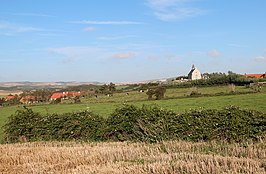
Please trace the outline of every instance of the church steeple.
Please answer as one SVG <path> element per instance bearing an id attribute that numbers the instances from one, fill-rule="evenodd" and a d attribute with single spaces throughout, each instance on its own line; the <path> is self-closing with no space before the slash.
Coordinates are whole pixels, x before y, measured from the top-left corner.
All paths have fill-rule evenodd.
<path id="1" fill-rule="evenodd" d="M 193 63 L 192 68 L 193 71 L 195 69 L 195 65 Z"/>

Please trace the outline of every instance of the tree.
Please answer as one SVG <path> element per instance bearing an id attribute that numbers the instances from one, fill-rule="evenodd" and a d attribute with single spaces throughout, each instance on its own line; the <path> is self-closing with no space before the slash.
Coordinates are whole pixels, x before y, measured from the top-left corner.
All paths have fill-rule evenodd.
<path id="1" fill-rule="evenodd" d="M 166 88 L 161 86 L 157 87 L 154 91 L 154 89 L 150 89 L 145 93 L 148 95 L 148 99 L 152 99 L 152 96 L 155 95 L 155 99 L 158 100 L 162 99 L 163 97 L 164 99 L 164 95 L 166 91 Z"/>
<path id="2" fill-rule="evenodd" d="M 164 87 L 158 87 L 155 91 L 156 100 L 160 100 L 160 99 L 164 98 L 164 95 L 166 91 L 166 88 Z"/>
<path id="3" fill-rule="evenodd" d="M 108 86 L 109 91 L 112 93 L 115 91 L 116 91 L 116 89 L 115 84 L 111 82 Z"/>
<path id="4" fill-rule="evenodd" d="M 112 93 L 116 91 L 116 89 L 115 84 L 111 82 L 111 83 L 107 85 L 107 84 L 102 85 L 99 90 L 100 90 L 101 93 L 106 94 L 114 94 Z"/>
<path id="5" fill-rule="evenodd" d="M 148 99 L 152 99 L 152 97 L 155 93 L 155 91 L 151 89 L 150 89 L 145 93 L 148 95 Z"/>

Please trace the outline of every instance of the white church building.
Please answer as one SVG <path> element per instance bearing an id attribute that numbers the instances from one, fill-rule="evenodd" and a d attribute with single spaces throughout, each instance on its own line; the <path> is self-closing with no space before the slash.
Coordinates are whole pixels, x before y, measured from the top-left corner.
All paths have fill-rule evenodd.
<path id="1" fill-rule="evenodd" d="M 202 79 L 202 75 L 200 71 L 194 66 L 196 65 L 193 65 L 191 70 L 188 75 L 188 79 L 191 80 L 197 80 Z"/>

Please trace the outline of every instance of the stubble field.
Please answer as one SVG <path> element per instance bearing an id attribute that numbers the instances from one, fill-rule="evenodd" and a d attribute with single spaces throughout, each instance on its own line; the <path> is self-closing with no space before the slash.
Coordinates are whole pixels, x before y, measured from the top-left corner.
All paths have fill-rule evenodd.
<path id="1" fill-rule="evenodd" d="M 0 159 L 0 173 L 10 174 L 15 173 L 72 173 L 81 174 L 86 173 L 90 174 L 99 173 L 103 174 L 108 173 L 121 174 L 119 173 L 136 174 L 149 173 L 160 174 L 189 173 L 194 174 L 208 173 L 212 174 L 231 173 L 252 173 L 261 174 L 266 173 L 266 143 L 264 139 L 260 142 L 255 144 L 247 142 L 243 144 L 229 144 L 221 142 L 204 142 L 193 143 L 181 141 L 171 141 L 152 144 L 123 142 L 88 143 L 66 142 L 42 142 L 6 145 L 0 145 L 0 150 L 1 154 Z"/>

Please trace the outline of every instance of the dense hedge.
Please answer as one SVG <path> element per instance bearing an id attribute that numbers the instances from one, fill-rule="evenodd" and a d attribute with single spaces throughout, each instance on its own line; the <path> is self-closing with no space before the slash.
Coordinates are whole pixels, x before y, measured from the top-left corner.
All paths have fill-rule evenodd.
<path id="1" fill-rule="evenodd" d="M 27 141 L 48 140 L 86 140 L 95 141 L 102 140 L 103 135 L 102 131 L 105 126 L 105 120 L 101 117 L 93 113 L 88 111 L 84 111 L 73 113 L 58 114 L 54 114 L 43 116 L 36 112 L 34 112 L 30 109 L 27 108 L 23 110 L 18 110 L 15 114 L 10 117 L 7 123 L 4 127 L 5 138 L 7 142 L 16 142 L 23 138 Z"/>
<path id="2" fill-rule="evenodd" d="M 104 141 L 108 140 L 115 141 L 136 141 L 155 142 L 165 140 L 174 140 L 178 139 L 194 141 L 224 140 L 230 142 L 242 142 L 250 139 L 255 140 L 259 138 L 265 138 L 266 134 L 266 115 L 259 112 L 247 110 L 243 110 L 237 107 L 229 107 L 221 110 L 209 109 L 192 110 L 181 114 L 177 114 L 171 111 L 155 106 L 144 106 L 140 108 L 132 105 L 123 105 L 115 110 L 107 119 L 88 111 L 84 111 L 72 113 L 60 114 L 55 114 L 43 116 L 29 109 L 20 110 L 10 117 L 5 127 L 5 136 L 7 142 L 18 142 L 23 136 L 27 141 L 48 140 L 72 140 L 95 141 Z"/>
<path id="3" fill-rule="evenodd" d="M 266 115 L 255 111 L 243 110 L 237 107 L 230 107 L 220 110 L 212 109 L 192 110 L 182 114 L 177 114 L 171 111 L 165 110 L 158 107 L 146 107 L 138 108 L 134 106 L 124 106 L 118 109 L 108 118 L 107 123 L 108 127 L 107 131 L 108 135 L 107 139 L 120 140 L 129 140 L 148 141 L 150 142 L 173 139 L 180 139 L 194 141 L 220 140 L 231 141 L 235 141 L 239 142 L 251 139 L 255 140 L 260 137 L 265 137 L 266 133 Z"/>

